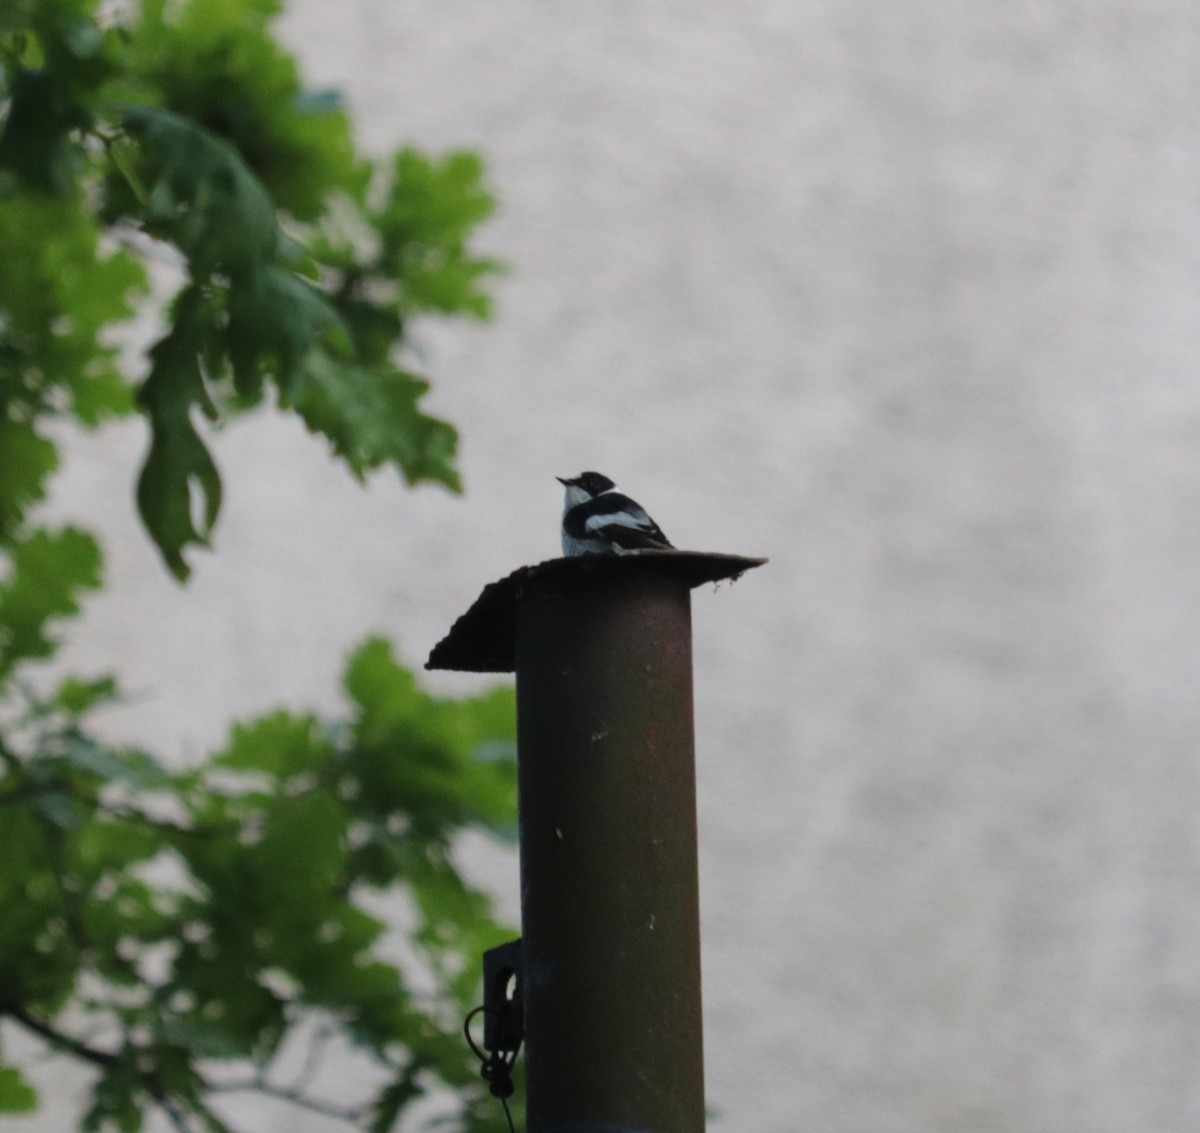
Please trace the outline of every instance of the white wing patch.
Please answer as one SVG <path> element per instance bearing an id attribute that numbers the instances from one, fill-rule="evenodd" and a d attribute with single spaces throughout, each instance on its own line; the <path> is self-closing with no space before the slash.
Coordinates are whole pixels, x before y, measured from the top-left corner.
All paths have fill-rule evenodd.
<path id="1" fill-rule="evenodd" d="M 627 527 L 637 531 L 650 532 L 655 529 L 655 524 L 644 511 L 637 511 L 624 510 L 620 511 L 594 515 L 587 518 L 584 525 L 586 531 L 593 532 L 615 526 Z"/>

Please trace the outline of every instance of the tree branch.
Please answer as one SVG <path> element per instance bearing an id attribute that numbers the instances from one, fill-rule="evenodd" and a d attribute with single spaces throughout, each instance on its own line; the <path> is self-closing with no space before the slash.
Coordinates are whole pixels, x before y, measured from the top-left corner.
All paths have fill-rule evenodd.
<path id="1" fill-rule="evenodd" d="M 51 1025 L 31 1015 L 20 1006 L 11 1004 L 0 1004 L 0 1016 L 6 1016 L 28 1031 L 36 1035 L 56 1050 L 65 1052 L 98 1067 L 107 1067 L 119 1059 L 117 1054 L 93 1047 L 82 1041 L 60 1031 Z M 161 1108 L 177 1133 L 193 1133 L 193 1127 L 184 1108 L 165 1088 L 156 1074 L 140 1072 L 138 1078 L 157 1106 Z M 215 1123 L 217 1119 L 196 1098 L 189 1103 L 197 1112 L 208 1115 Z M 334 1110 L 318 1110 L 340 1118 L 346 1115 Z M 225 1128 L 224 1121 L 214 1127 Z"/>
<path id="2" fill-rule="evenodd" d="M 192 1133 L 192 1129 L 187 1120 L 186 1114 L 177 1106 L 172 1098 L 163 1091 L 155 1095 L 155 1099 L 158 1105 L 164 1112 L 170 1122 L 179 1133 Z"/>
<path id="3" fill-rule="evenodd" d="M 31 1015 L 18 1005 L 12 1004 L 1 1004 L 0 1014 L 8 1017 L 27 1030 L 43 1039 L 54 1048 L 72 1054 L 85 1061 L 97 1066 L 106 1067 L 118 1059 L 115 1054 L 93 1047 L 56 1029 L 49 1024 Z"/>
<path id="4" fill-rule="evenodd" d="M 299 1088 L 276 1086 L 260 1078 L 209 1084 L 206 1088 L 209 1093 L 256 1092 L 278 1099 L 319 1114 L 354 1124 L 361 1120 L 368 1106 L 341 1106 L 304 1094 Z"/>

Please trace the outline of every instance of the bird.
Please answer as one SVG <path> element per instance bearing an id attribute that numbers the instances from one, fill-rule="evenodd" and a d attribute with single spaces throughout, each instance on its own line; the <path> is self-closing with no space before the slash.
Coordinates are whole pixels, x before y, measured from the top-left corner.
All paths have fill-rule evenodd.
<path id="1" fill-rule="evenodd" d="M 564 556 L 574 557 L 586 555 L 621 554 L 643 549 L 665 550 L 674 548 L 659 526 L 636 501 L 616 491 L 614 482 L 602 473 L 586 471 L 573 478 L 555 477 L 566 487 L 562 525 L 562 545 Z"/>

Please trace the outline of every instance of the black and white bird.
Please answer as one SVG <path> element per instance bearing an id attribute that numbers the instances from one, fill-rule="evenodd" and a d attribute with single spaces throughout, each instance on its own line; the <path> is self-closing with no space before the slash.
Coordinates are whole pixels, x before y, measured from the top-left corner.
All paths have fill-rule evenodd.
<path id="1" fill-rule="evenodd" d="M 598 472 L 586 471 L 573 479 L 556 478 L 566 487 L 562 526 L 562 548 L 566 557 L 600 554 L 620 554 L 639 549 L 671 549 L 672 545 L 658 525 L 636 501 L 614 490 L 614 482 Z"/>

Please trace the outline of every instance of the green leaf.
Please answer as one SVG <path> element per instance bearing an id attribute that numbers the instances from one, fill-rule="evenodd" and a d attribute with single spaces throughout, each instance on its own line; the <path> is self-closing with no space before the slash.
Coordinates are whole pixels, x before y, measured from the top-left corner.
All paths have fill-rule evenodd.
<path id="1" fill-rule="evenodd" d="M 189 545 L 206 546 L 221 503 L 221 482 L 214 462 L 188 418 L 184 416 L 169 422 L 164 418 L 157 418 L 150 450 L 138 480 L 137 499 L 140 514 L 171 572 L 181 581 L 187 578 L 191 569 L 181 553 Z M 193 515 L 193 486 L 203 498 L 203 513 L 198 525 Z"/>
<path id="2" fill-rule="evenodd" d="M 452 463 L 458 436 L 451 425 L 422 413 L 418 403 L 429 387 L 424 381 L 409 374 L 387 368 L 374 371 L 336 359 L 326 352 L 314 351 L 307 357 L 294 406 L 311 431 L 327 436 L 333 448 L 359 477 L 387 462 L 393 464 L 410 484 L 427 481 L 440 483 L 454 491 L 460 490 L 460 480 Z"/>
<path id="3" fill-rule="evenodd" d="M 288 1027 L 283 1001 L 257 980 L 257 962 L 252 945 L 256 919 L 245 907 L 239 915 L 235 907 L 239 890 L 237 881 L 225 882 L 200 874 L 207 884 L 222 886 L 213 892 L 213 903 L 201 906 L 191 924 L 208 935 L 198 942 L 184 941 L 174 965 L 172 985 L 197 1003 L 194 1012 L 179 1018 L 219 1030 L 228 1050 L 237 1050 L 242 1058 L 263 1058 L 277 1047 Z"/>
<path id="4" fill-rule="evenodd" d="M 83 165 L 82 152 L 77 142 L 70 137 L 71 131 L 86 124 L 88 119 L 81 107 L 74 102 L 53 73 L 46 70 L 20 69 L 11 87 L 11 102 L 6 123 L 0 137 L 0 169 L 7 169 L 31 189 L 63 197 L 71 191 L 73 179 Z"/>
<path id="5" fill-rule="evenodd" d="M 77 845 L 78 860 L 81 871 L 91 878 L 98 878 L 106 873 L 122 875 L 134 864 L 154 857 L 165 848 L 162 833 L 150 825 L 135 818 L 119 818 L 100 815 L 93 818 L 81 833 Z M 123 875 L 121 880 L 128 884 L 142 884 L 132 878 Z"/>
<path id="6" fill-rule="evenodd" d="M 115 1129 L 121 1133 L 140 1133 L 143 1123 L 143 1087 L 135 1064 L 136 1052 L 131 1052 L 126 1056 L 117 1058 L 102 1068 L 100 1075 L 93 1088 L 91 1105 L 85 1114 L 81 1126 L 84 1133 L 100 1133 Z"/>
<path id="7" fill-rule="evenodd" d="M 45 480 L 58 464 L 57 451 L 53 443 L 39 434 L 31 424 L 0 417 L 0 540 L 8 539 L 24 517 L 27 507 L 43 497 Z"/>
<path id="8" fill-rule="evenodd" d="M 10 997 L 19 991 L 19 1003 L 51 1009 L 61 1004 L 74 986 L 79 963 L 78 953 L 63 934 L 62 895 L 51 870 L 51 843 L 46 818 L 36 807 L 38 792 L 44 786 L 34 774 L 17 776 L 10 773 L 4 776 L 5 792 L 25 791 L 21 802 L 15 798 L 4 807 L 0 830 L 0 860 L 5 864 L 0 873 L 0 907 L 5 911 L 0 920 L 0 985 Z"/>
<path id="9" fill-rule="evenodd" d="M 191 421 L 192 408 L 213 412 L 200 365 L 206 329 L 203 295 L 194 285 L 181 292 L 176 301 L 174 326 L 151 350 L 152 370 L 138 393 L 138 400 L 148 417 L 151 429 L 151 446 L 138 479 L 137 500 L 141 517 L 172 573 L 182 582 L 190 572 L 181 552 L 190 545 L 206 546 L 220 508 L 222 488 L 217 467 Z M 195 509 L 193 491 L 201 498 L 202 509 Z"/>
<path id="10" fill-rule="evenodd" d="M 347 764 L 358 780 L 363 807 L 378 815 L 407 814 L 413 827 L 426 837 L 441 837 L 446 829 L 477 822 L 492 825 L 510 822 L 515 811 L 516 779 L 511 742 L 516 724 L 512 689 L 499 689 L 476 698 L 443 701 L 419 691 L 411 674 L 396 663 L 386 642 L 373 638 L 354 653 L 344 683 L 358 710 L 354 726 L 355 749 Z M 400 863 L 397 872 L 404 873 L 412 863 Z"/>
<path id="11" fill-rule="evenodd" d="M 486 318 L 490 313 L 490 301 L 479 285 L 484 278 L 501 270 L 495 261 L 470 256 L 466 245 L 470 233 L 494 211 L 494 199 L 483 185 L 483 165 L 477 155 L 466 151 L 451 153 L 439 162 L 409 148 L 400 151 L 394 160 L 390 190 L 384 206 L 372 215 L 382 241 L 380 264 L 383 270 L 401 282 L 401 309 L 407 313 L 424 310 Z"/>
<path id="12" fill-rule="evenodd" d="M 177 929 L 175 920 L 159 909 L 173 903 L 164 892 L 156 890 L 137 878 L 121 875 L 122 866 L 144 860 L 148 856 L 135 831 L 128 826 L 123 829 L 106 831 L 115 850 L 104 861 L 104 873 L 98 876 L 98 885 L 90 891 L 82 912 L 81 922 L 89 947 L 88 960 L 98 976 L 119 986 L 136 987 L 141 981 L 139 969 L 129 958 L 128 946 L 134 942 L 149 944 L 172 939 Z M 92 827 L 85 824 L 79 836 L 81 844 Z"/>
<path id="13" fill-rule="evenodd" d="M 301 363 L 321 333 L 338 322 L 337 315 L 324 297 L 310 283 L 294 274 L 269 265 L 245 274 L 233 280 L 228 293 L 228 326 L 225 338 L 239 392 L 249 403 L 258 400 L 261 370 L 272 370 L 284 404 L 290 402 Z"/>
<path id="14" fill-rule="evenodd" d="M 64 830 L 75 830 L 81 826 L 83 820 L 72 796 L 65 790 L 47 789 L 38 792 L 34 797 L 34 803 L 37 810 L 54 825 Z"/>
<path id="15" fill-rule="evenodd" d="M 72 407 L 75 415 L 85 426 L 95 426 L 107 418 L 124 416 L 132 412 L 135 406 L 134 388 L 114 370 L 100 370 L 94 373 L 82 375 L 72 388 Z"/>
<path id="16" fill-rule="evenodd" d="M 246 850 L 259 880 L 271 893 L 271 916 L 290 928 L 297 921 L 307 924 L 320 915 L 318 901 L 323 893 L 328 893 L 339 877 L 345 852 L 343 841 L 347 818 L 335 800 L 327 793 L 315 792 L 284 801 L 270 813 L 261 841 Z"/>
<path id="17" fill-rule="evenodd" d="M 301 85 L 296 63 L 269 35 L 269 25 L 281 6 L 274 0 L 189 0 L 172 6 L 148 5 L 133 31 L 132 56 L 134 68 L 152 88 L 169 111 L 200 122 L 233 145 L 279 206 L 301 220 L 315 220 L 334 187 L 361 191 L 369 171 L 355 155 L 349 123 L 334 92 L 306 92 Z"/>
<path id="18" fill-rule="evenodd" d="M 393 731 L 420 712 L 424 701 L 412 673 L 398 664 L 388 640 L 373 636 L 359 646 L 351 656 L 344 679 L 344 688 L 359 709 L 356 731 L 360 742 L 371 745 L 380 743 Z"/>
<path id="19" fill-rule="evenodd" d="M 262 771 L 281 781 L 318 769 L 328 761 L 331 753 L 329 745 L 317 720 L 311 716 L 296 716 L 280 711 L 252 723 L 235 727 L 229 747 L 216 760 L 221 766 L 243 771 Z"/>
<path id="20" fill-rule="evenodd" d="M 70 198 L 56 199 L 27 194 L 6 198 L 0 210 L 0 401 L 7 412 L 0 414 L 6 432 L 21 430 L 35 434 L 37 419 L 70 412 L 87 426 L 132 409 L 131 387 L 117 371 L 117 350 L 102 334 L 131 315 L 130 297 L 145 289 L 145 273 L 131 255 L 123 251 L 101 251 L 101 230 L 86 209 L 86 198 L 78 192 Z M 6 498 L 16 490 L 5 486 L 25 469 L 21 499 L 36 498 L 45 471 L 11 443 L 0 444 L 0 497 Z"/>
<path id="21" fill-rule="evenodd" d="M 93 4 L 71 0 L 47 0 L 34 6 L 10 2 L 6 6 L 3 24 L 16 30 L 17 50 L 4 59 L 15 72 L 7 84 L 11 102 L 0 142 L 0 167 L 7 167 L 24 186 L 36 192 L 69 195 L 73 182 L 86 162 L 86 153 L 76 132 L 90 125 L 99 92 L 117 69 L 118 38 L 99 29 L 90 10 Z"/>
<path id="22" fill-rule="evenodd" d="M 36 530 L 11 545 L 8 577 L 0 586 L 0 680 L 21 660 L 45 657 L 53 652 L 56 643 L 49 633 L 49 624 L 55 619 L 77 613 L 79 608 L 79 591 L 99 587 L 101 559 L 99 547 L 91 536 L 69 525 L 56 532 Z"/>
<path id="23" fill-rule="evenodd" d="M 113 676 L 108 675 L 89 681 L 73 677 L 66 677 L 60 684 L 54 698 L 60 707 L 72 716 L 80 716 L 101 702 L 114 699 L 117 693 L 117 683 Z"/>
<path id="24" fill-rule="evenodd" d="M 0 1112 L 11 1113 L 29 1113 L 37 1109 L 37 1094 L 15 1067 L 0 1065 Z"/>
<path id="25" fill-rule="evenodd" d="M 150 233 L 173 243 L 187 256 L 192 277 L 200 281 L 218 270 L 236 274 L 273 259 L 279 233 L 272 200 L 233 148 L 194 122 L 161 109 L 139 107 L 126 112 L 122 127 L 141 144 L 147 165 L 142 178 L 150 186 L 149 207 L 145 222 Z"/>

